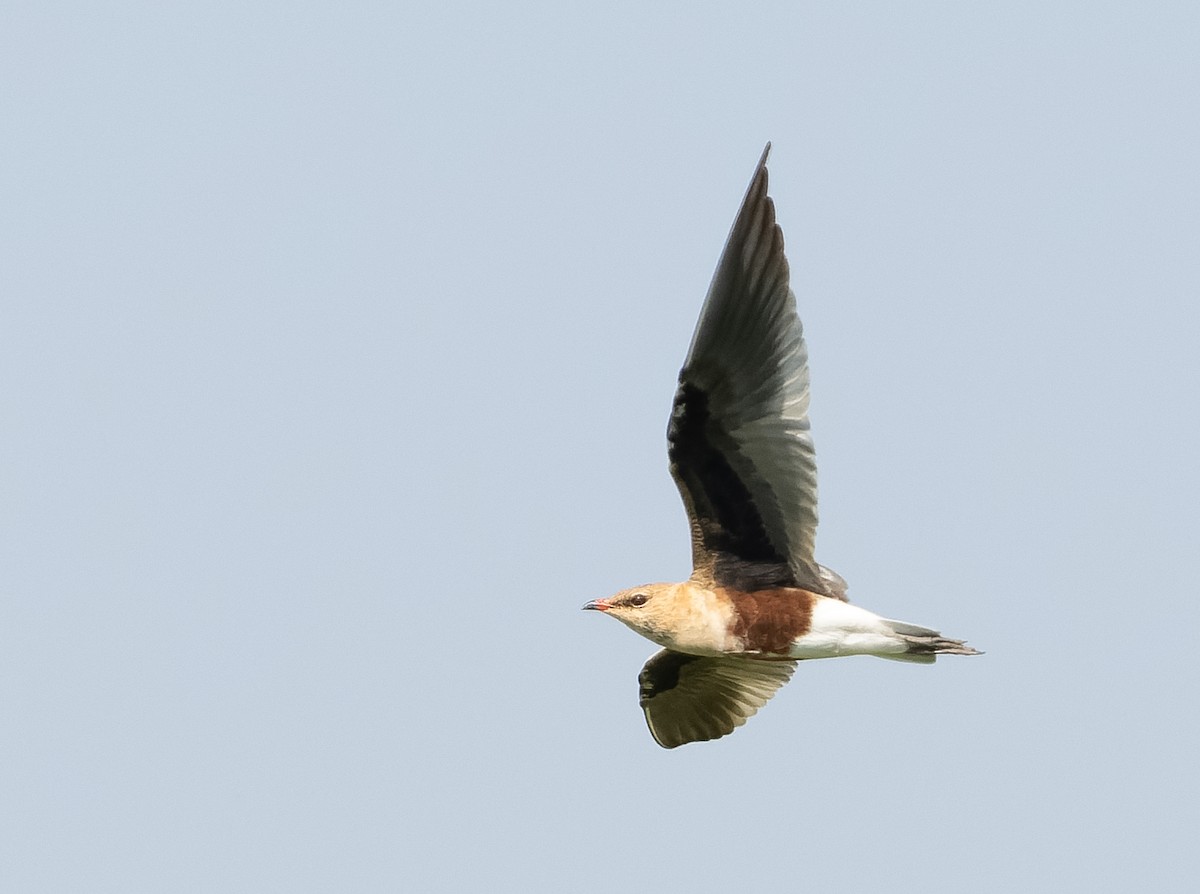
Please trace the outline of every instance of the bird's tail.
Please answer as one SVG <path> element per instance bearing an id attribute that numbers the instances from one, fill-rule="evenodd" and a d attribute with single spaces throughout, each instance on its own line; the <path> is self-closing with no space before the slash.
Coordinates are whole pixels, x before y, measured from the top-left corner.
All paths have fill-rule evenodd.
<path id="1" fill-rule="evenodd" d="M 966 645 L 964 641 L 946 638 L 937 631 L 902 622 L 886 619 L 881 619 L 907 646 L 906 652 L 879 656 L 896 660 L 927 664 L 935 662 L 937 654 L 975 655 L 983 653 Z"/>

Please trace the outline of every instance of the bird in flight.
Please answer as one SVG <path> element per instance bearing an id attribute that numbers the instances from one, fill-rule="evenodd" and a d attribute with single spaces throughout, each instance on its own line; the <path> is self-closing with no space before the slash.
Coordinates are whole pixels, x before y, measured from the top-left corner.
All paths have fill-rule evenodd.
<path id="1" fill-rule="evenodd" d="M 809 385 L 807 353 L 780 230 L 768 192 L 768 143 L 758 164 L 719 261 L 681 372 L 668 428 L 669 467 L 685 504 L 691 530 L 693 573 L 687 582 L 646 584 L 582 606 L 604 612 L 664 648 L 648 659 L 639 676 L 639 700 L 654 739 L 665 748 L 722 737 L 745 723 L 791 677 L 798 660 L 862 654 L 909 662 L 933 663 L 939 654 L 974 655 L 978 651 L 931 629 L 884 618 L 847 602 L 845 581 L 813 558 L 817 515 L 816 465 L 808 415 Z"/>

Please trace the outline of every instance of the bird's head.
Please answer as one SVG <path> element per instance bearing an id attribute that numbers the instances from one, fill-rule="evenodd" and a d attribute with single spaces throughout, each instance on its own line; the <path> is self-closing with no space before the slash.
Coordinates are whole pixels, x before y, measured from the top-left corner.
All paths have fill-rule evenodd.
<path id="1" fill-rule="evenodd" d="M 673 633 L 678 623 L 679 609 L 677 602 L 678 584 L 659 583 L 645 585 L 622 591 L 609 598 L 590 601 L 582 609 L 601 611 L 619 620 L 638 633 L 654 641 L 661 643 Z"/>

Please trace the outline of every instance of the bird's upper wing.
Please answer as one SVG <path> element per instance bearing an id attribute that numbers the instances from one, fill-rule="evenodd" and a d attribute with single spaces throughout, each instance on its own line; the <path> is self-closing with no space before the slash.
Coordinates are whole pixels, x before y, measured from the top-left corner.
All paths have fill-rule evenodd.
<path id="1" fill-rule="evenodd" d="M 665 649 L 650 657 L 639 675 L 640 702 L 650 730 L 657 743 L 665 748 L 673 748 L 690 742 L 711 740 L 729 734 L 757 712 L 792 675 L 796 662 L 792 660 L 757 660 L 741 658 L 717 658 L 694 656 Z"/>
<path id="2" fill-rule="evenodd" d="M 818 593 L 833 595 L 814 558 L 817 500 L 815 453 L 808 427 L 809 379 L 806 348 L 789 278 L 783 240 L 767 190 L 767 145 L 734 223 L 711 284 L 680 377 L 668 433 L 670 466 L 691 522 L 695 575 L 719 584 L 752 589 L 773 586 L 798 586 Z"/>

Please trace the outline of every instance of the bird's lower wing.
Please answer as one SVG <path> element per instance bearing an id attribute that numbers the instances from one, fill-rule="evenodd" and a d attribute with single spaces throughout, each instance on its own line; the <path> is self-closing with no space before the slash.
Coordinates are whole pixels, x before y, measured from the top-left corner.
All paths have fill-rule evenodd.
<path id="1" fill-rule="evenodd" d="M 700 657 L 664 649 L 649 659 L 639 675 L 640 702 L 650 730 L 657 743 L 667 749 L 692 742 L 711 740 L 727 735 L 756 713 L 792 675 L 796 662 L 791 660 L 760 660 L 736 657 Z"/>

